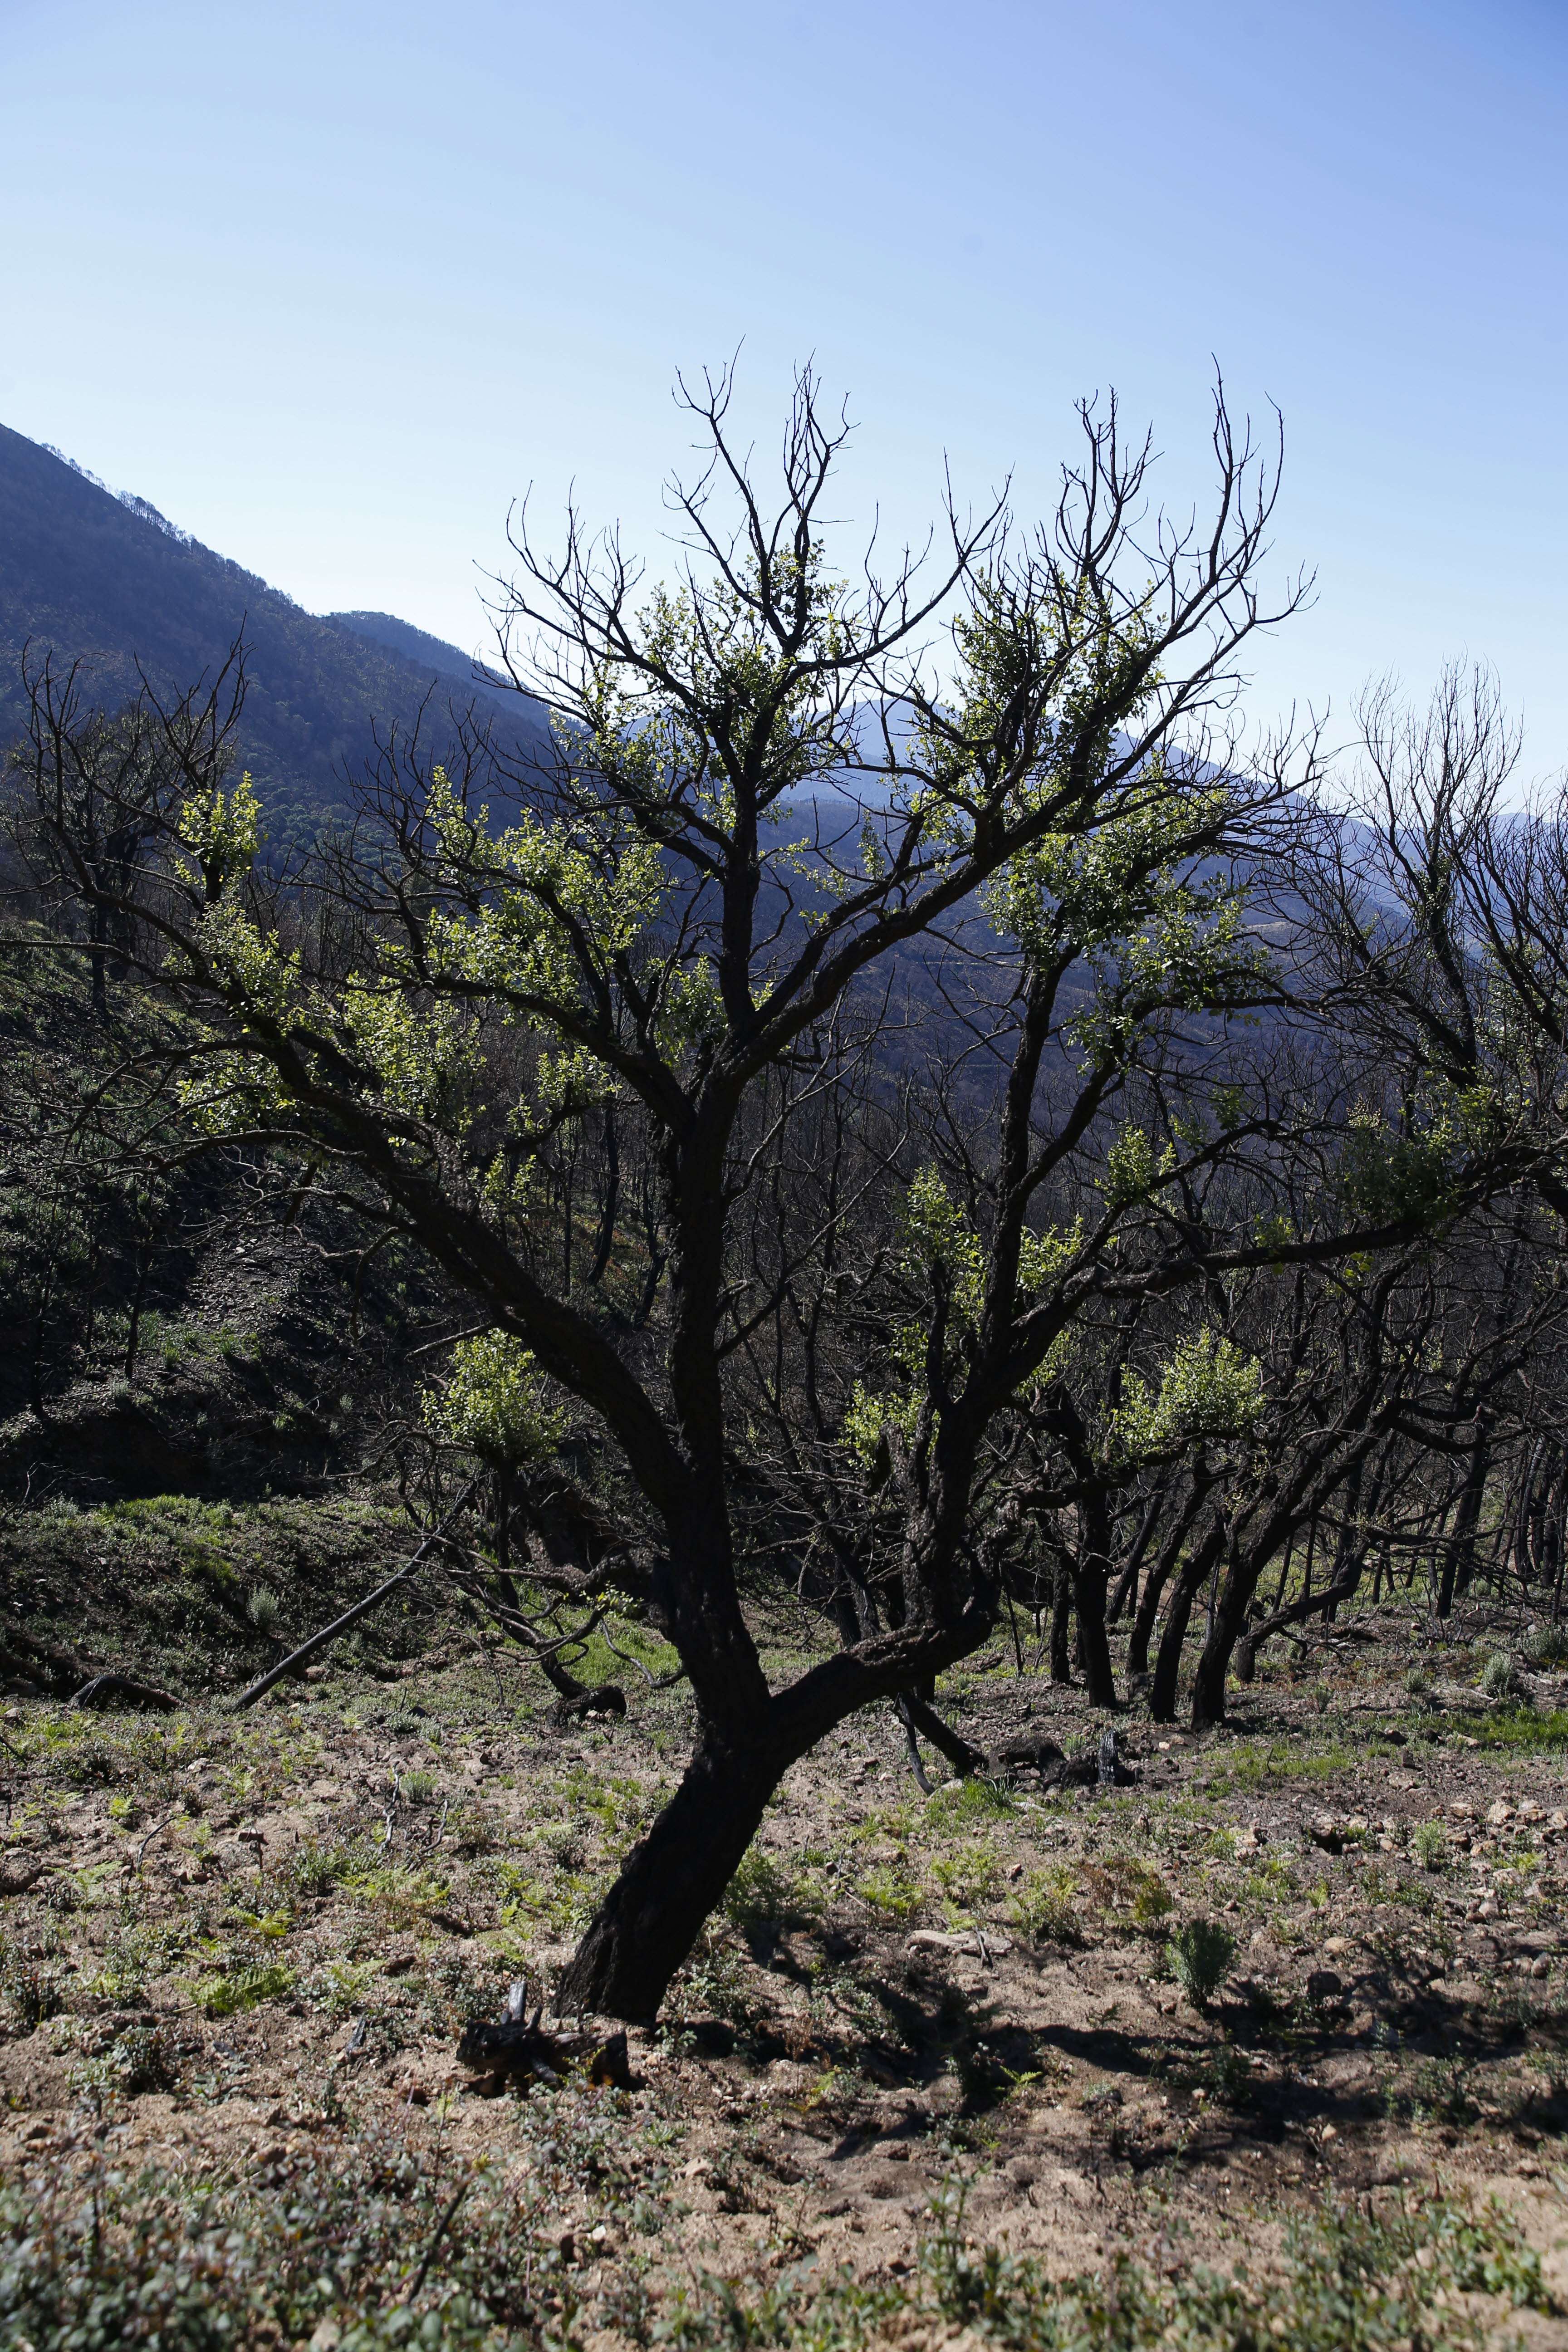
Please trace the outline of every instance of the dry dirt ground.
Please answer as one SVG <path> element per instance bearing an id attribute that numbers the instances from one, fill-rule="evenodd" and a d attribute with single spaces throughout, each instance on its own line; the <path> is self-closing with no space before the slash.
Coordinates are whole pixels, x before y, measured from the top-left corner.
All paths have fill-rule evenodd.
<path id="1" fill-rule="evenodd" d="M 1036 1777 L 918 1790 L 890 1717 L 866 1717 L 795 1770 L 657 2027 L 630 2033 L 631 2090 L 595 2087 L 578 2072 L 495 2090 L 456 2062 L 464 2024 L 500 2016 L 513 1979 L 542 2000 L 597 1890 L 679 1769 L 686 1731 L 681 1694 L 634 1696 L 630 1719 L 563 1729 L 474 1643 L 457 1638 L 392 1684 L 343 1664 L 242 1716 L 94 1717 L 25 1697 L 5 1706 L 5 1845 L 0 1855 L 0 2182 L 7 2198 L 0 2341 L 52 2344 L 99 2294 L 99 2342 L 134 2341 L 153 2311 L 168 2344 L 411 2341 L 936 2342 L 966 2330 L 1016 2343 L 1510 2341 L 1568 2346 L 1568 1722 L 1549 1676 L 1500 1707 L 1476 1687 L 1489 1643 L 1431 1652 L 1429 1687 L 1410 1691 L 1411 1621 L 1388 1613 L 1237 1693 L 1235 1723 L 1201 1739 L 1122 1717 L 1129 1786 L 1047 1790 Z M 1024 1677 L 999 1653 L 942 1694 L 971 1739 L 1043 1729 L 1072 1755 L 1093 1751 L 1100 1727 L 1077 1695 Z M 1183 1931 L 1202 1920 L 1234 1942 L 1206 2008 L 1181 1983 Z M 1330 2272 L 1372 2317 L 1319 2310 Z"/>

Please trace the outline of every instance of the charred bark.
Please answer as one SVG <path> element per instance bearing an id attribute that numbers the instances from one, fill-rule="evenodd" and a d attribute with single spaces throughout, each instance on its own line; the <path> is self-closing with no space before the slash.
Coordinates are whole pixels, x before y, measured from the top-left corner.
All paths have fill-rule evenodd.
<path id="1" fill-rule="evenodd" d="M 747 1749 L 710 1732 L 700 1738 L 675 1795 L 627 1857 L 560 1981 L 553 2003 L 558 2015 L 590 2011 L 631 2021 L 652 2019 L 674 1974 L 687 1957 L 703 1921 L 717 1905 L 754 1836 L 778 1777 L 778 1767 L 769 1748 Z"/>
<path id="2" fill-rule="evenodd" d="M 1172 1573 L 1180 1562 L 1183 1549 L 1215 1479 L 1201 1452 L 1194 1462 L 1192 1488 L 1166 1540 L 1149 1572 L 1130 1639 L 1127 1664 L 1129 1675 L 1143 1675 L 1149 1671 L 1149 1650 L 1161 1601 Z"/>
<path id="3" fill-rule="evenodd" d="M 1150 1696 L 1151 1716 L 1156 1722 L 1169 1722 L 1174 1719 L 1179 1664 L 1194 1603 L 1226 1546 L 1226 1531 L 1223 1517 L 1217 1514 L 1181 1570 L 1167 1609 Z"/>

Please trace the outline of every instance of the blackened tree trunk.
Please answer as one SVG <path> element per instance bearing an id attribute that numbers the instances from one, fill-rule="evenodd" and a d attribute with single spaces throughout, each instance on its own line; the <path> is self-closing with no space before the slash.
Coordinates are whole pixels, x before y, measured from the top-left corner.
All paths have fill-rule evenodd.
<path id="1" fill-rule="evenodd" d="M 1246 1626 L 1247 1615 L 1265 1561 L 1234 1548 L 1214 1607 L 1194 1681 L 1191 1721 L 1195 1731 L 1224 1721 L 1226 1684 L 1232 1653 Z"/>
<path id="2" fill-rule="evenodd" d="M 779 1758 L 763 1725 L 751 1743 L 710 1731 L 701 1736 L 676 1793 L 627 1858 L 560 1981 L 555 1997 L 557 2013 L 593 2011 L 631 2021 L 650 2020 L 755 1835 L 769 1799 L 789 1760 Z"/>
<path id="3" fill-rule="evenodd" d="M 1489 1434 L 1484 1423 L 1469 1458 L 1453 1529 L 1445 1546 L 1436 1601 L 1437 1618 L 1447 1620 L 1452 1612 L 1460 1565 L 1470 1563 L 1490 1462 Z"/>
<path id="4" fill-rule="evenodd" d="M 1275 1633 L 1302 1623 L 1314 1614 L 1325 1614 L 1341 1601 L 1352 1598 L 1361 1580 L 1362 1568 L 1353 1562 L 1345 1584 L 1321 1588 L 1317 1594 L 1305 1593 L 1294 1601 L 1253 1622 L 1242 1633 L 1236 1649 L 1237 1677 L 1244 1683 L 1253 1680 L 1258 1649 Z M 1212 1669 L 1206 1685 L 1213 1688 Z"/>
<path id="5" fill-rule="evenodd" d="M 1058 1556 L 1055 1573 L 1050 1637 L 1050 1679 L 1054 1684 L 1065 1686 L 1071 1684 L 1070 1645 L 1069 1641 L 1072 1586 L 1066 1556 Z"/>
<path id="6" fill-rule="evenodd" d="M 1106 1623 L 1108 1576 L 1104 1551 L 1097 1551 L 1075 1564 L 1072 1581 L 1074 1608 L 1077 1615 L 1079 1655 L 1089 1705 L 1101 1708 L 1114 1707 L 1117 1702 Z"/>
<path id="7" fill-rule="evenodd" d="M 1079 1660 L 1090 1705 L 1106 1709 L 1116 1706 L 1116 1692 L 1110 1654 L 1106 1619 L 1110 1569 L 1110 1517 L 1104 1486 L 1094 1482 L 1078 1505 L 1079 1539 L 1072 1564 L 1073 1599 L 1077 1618 Z"/>
<path id="8" fill-rule="evenodd" d="M 1226 1547 L 1226 1530 L 1223 1516 L 1216 1515 L 1182 1568 L 1168 1605 L 1150 1695 L 1151 1715 L 1156 1722 L 1169 1722 L 1174 1719 L 1179 1666 L 1194 1602 Z"/>
<path id="9" fill-rule="evenodd" d="M 1201 1450 L 1194 1464 L 1192 1487 L 1166 1540 L 1149 1572 L 1130 1639 L 1127 1665 L 1129 1675 L 1143 1675 L 1149 1671 L 1149 1650 L 1161 1601 L 1169 1580 L 1179 1562 L 1184 1545 L 1215 1479 Z"/>
<path id="10" fill-rule="evenodd" d="M 1323 1609 L 1324 1623 L 1334 1622 L 1341 1588 L 1346 1585 L 1354 1566 L 1358 1582 L 1361 1553 L 1361 1530 L 1357 1523 L 1361 1507 L 1364 1461 L 1359 1458 L 1352 1468 L 1345 1487 L 1342 1519 L 1331 1580 L 1333 1595 Z M 1377 1505 L 1377 1488 L 1375 1481 L 1371 1508 L 1374 1514 Z"/>
<path id="11" fill-rule="evenodd" d="M 1162 1507 L 1162 1496 L 1157 1488 L 1151 1496 L 1107 1612 L 1107 1625 L 1114 1625 L 1127 1608 L 1136 1611 L 1138 1597 L 1138 1579 L 1142 1562 L 1155 1528 Z"/>
<path id="12" fill-rule="evenodd" d="M 1328 1620 L 1341 1601 L 1350 1598 L 1359 1586 L 1366 1555 L 1359 1540 L 1342 1541 L 1339 1556 L 1343 1568 L 1315 1598 L 1308 1591 L 1294 1606 L 1247 1630 L 1248 1612 L 1268 1562 L 1310 1513 L 1312 1522 L 1338 1487 L 1349 1489 L 1345 1527 L 1355 1536 L 1354 1515 L 1367 1458 L 1386 1425 L 1386 1412 L 1367 1423 L 1372 1400 L 1369 1381 L 1350 1419 L 1356 1433 L 1348 1446 L 1322 1441 L 1300 1454 L 1282 1488 L 1268 1481 L 1252 1507 L 1237 1515 L 1231 1527 L 1226 1577 L 1212 1611 L 1205 1644 L 1194 1677 L 1192 1704 L 1193 1727 L 1199 1730 L 1224 1720 L 1226 1686 L 1233 1653 L 1243 1639 L 1249 1645 L 1246 1679 L 1249 1679 L 1257 1647 L 1269 1633 L 1320 1610 Z M 1382 1494 L 1383 1474 L 1379 1468 L 1372 1486 L 1372 1507 L 1375 1510 Z"/>
<path id="13" fill-rule="evenodd" d="M 940 1752 L 960 1778 L 971 1778 L 984 1769 L 986 1760 L 983 1752 L 975 1748 L 941 1717 L 926 1696 L 912 1689 L 900 1694 L 897 1703 L 900 1717 L 910 1733 L 921 1735 Z"/>
<path id="14" fill-rule="evenodd" d="M 938 1670 L 974 1650 L 994 1624 L 994 1611 L 971 1603 L 952 1620 L 865 1644 L 857 1655 L 840 1652 L 776 1696 L 738 1681 L 727 1691 L 710 1676 L 722 1646 L 711 1645 L 692 1679 L 699 1695 L 700 1727 L 695 1749 L 678 1790 L 626 1861 L 561 1979 L 553 2002 L 558 2014 L 590 2011 L 637 2021 L 651 2018 L 748 1849 L 773 1791 L 789 1768 L 840 1723 L 866 1705 L 917 1691 Z M 703 1685 L 726 1699 L 721 1720 L 704 1708 Z M 917 1697 L 910 1712 L 931 1737 L 925 1706 Z"/>

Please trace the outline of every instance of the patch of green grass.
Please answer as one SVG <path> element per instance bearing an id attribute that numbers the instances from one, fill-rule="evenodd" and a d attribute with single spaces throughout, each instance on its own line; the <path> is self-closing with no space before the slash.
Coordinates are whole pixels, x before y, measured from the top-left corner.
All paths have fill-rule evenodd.
<path id="1" fill-rule="evenodd" d="M 1418 2124 L 1443 2124 L 1464 2127 L 1477 2121 L 1479 2111 L 1476 2097 L 1477 2069 L 1474 2063 L 1459 2057 L 1421 2059 L 1404 2074 L 1391 2078 L 1383 2087 L 1380 2102 L 1390 2120 L 1407 2120 Z"/>
<path id="2" fill-rule="evenodd" d="M 1268 1909 L 1292 1900 L 1298 1892 L 1297 1875 L 1290 1864 L 1278 1854 L 1270 1854 L 1251 1872 L 1242 1886 L 1242 1901 L 1250 1907 Z"/>
<path id="3" fill-rule="evenodd" d="M 1424 1870 L 1436 1873 L 1447 1867 L 1448 1851 L 1447 1832 L 1442 1822 L 1427 1821 L 1417 1824 L 1411 1836 L 1411 1850 L 1414 1857 Z"/>
<path id="4" fill-rule="evenodd" d="M 767 1924 L 805 1923 L 816 1916 L 816 1906 L 803 1874 L 771 1853 L 754 1844 L 744 1855 L 725 1893 L 721 1908 L 732 1924 L 744 1927 Z"/>
<path id="5" fill-rule="evenodd" d="M 964 2340 L 1025 2352 L 1071 2347 L 1074 2352 L 1156 2352 L 1175 2345 L 1204 2352 L 1280 2343 L 1295 2352 L 1363 2352 L 1411 2341 L 1445 2352 L 1477 2343 L 1475 2321 L 1452 2297 L 1477 2290 L 1500 2296 L 1516 2308 L 1552 2309 L 1539 2259 L 1498 2205 L 1479 2210 L 1439 2198 L 1379 2219 L 1331 2202 L 1287 2227 L 1282 2264 L 1256 2278 L 1242 2261 L 1225 2270 L 1175 2261 L 1158 2268 L 1121 2253 L 1104 2270 L 1059 2279 L 1046 2259 L 974 2242 L 960 2190 L 941 2200 L 912 2277 L 860 2279 L 846 2269 L 827 2275 L 806 2266 L 749 2286 L 700 2275 L 675 2288 L 658 2326 L 658 2339 L 676 2352 L 715 2352 L 739 2346 L 804 2346 L 815 2352 L 855 2352 L 903 2338 L 936 2341 L 961 2330 Z"/>
<path id="6" fill-rule="evenodd" d="M 1232 1793 L 1252 1793 L 1281 1780 L 1332 1780 L 1361 1762 L 1360 1754 L 1339 1738 L 1321 1737 L 1304 1741 L 1281 1738 L 1245 1742 L 1205 1758 L 1210 1775 L 1210 1799 Z"/>
<path id="7" fill-rule="evenodd" d="M 591 1880 L 576 1873 L 545 1873 L 496 1858 L 480 1866 L 483 1880 L 492 1888 L 499 1902 L 500 1926 L 527 1930 L 542 1926 L 559 1931 L 576 1931 L 585 1921 L 592 1908 L 594 1888 Z"/>
<path id="8" fill-rule="evenodd" d="M 688 1961 L 679 1979 L 680 2010 L 687 2015 L 705 2013 L 742 2028 L 754 2023 L 760 2012 L 758 2001 L 748 1982 L 743 1958 L 733 1944 L 710 1939 L 703 1949 Z"/>
<path id="9" fill-rule="evenodd" d="M 375 1908 L 398 1924 L 416 1922 L 425 1910 L 447 1905 L 452 1895 L 447 1880 L 437 1873 L 399 1864 L 383 1864 L 350 1869 L 342 1880 L 346 1891 L 368 1906 Z"/>
<path id="10" fill-rule="evenodd" d="M 1137 1925 L 1149 1927 L 1168 1914 L 1175 1901 L 1164 1879 L 1139 1854 L 1112 1850 L 1081 1864 L 1079 1874 L 1083 1890 L 1105 1911 L 1130 1912 Z"/>
<path id="11" fill-rule="evenodd" d="M 985 1899 L 994 1891 L 1000 1874 L 1000 1861 L 994 1848 L 978 1839 L 962 1839 L 953 1846 L 932 1856 L 928 1865 L 929 1877 L 946 1904 L 963 1911 Z"/>
<path id="12" fill-rule="evenodd" d="M 1539 1710 L 1520 1706 L 1492 1713 L 1473 1725 L 1471 1733 L 1481 1748 L 1532 1754 L 1562 1750 L 1568 1747 L 1568 1709 Z"/>
<path id="13" fill-rule="evenodd" d="M 363 2007 L 364 1996 L 379 1972 L 382 1964 L 378 1958 L 360 1963 L 343 1957 L 325 1960 L 317 1975 L 305 1989 L 331 2017 L 343 2017 L 356 2012 Z"/>
<path id="14" fill-rule="evenodd" d="M 1003 1785 L 977 1775 L 955 1784 L 945 1784 L 933 1794 L 926 1808 L 927 1822 L 938 1830 L 952 1830 L 977 1827 L 1017 1811 L 1017 1801 Z"/>
<path id="15" fill-rule="evenodd" d="M 524 2193 L 479 2167 L 455 2180 L 394 2135 L 336 2134 L 319 2150 L 282 2159 L 270 2174 L 219 2173 L 204 2180 L 195 2200 L 180 2176 L 150 2168 L 105 2188 L 101 2160 L 58 2168 L 0 2188 L 0 2334 L 45 2352 L 83 2352 L 117 2344 L 154 2343 L 164 2352 L 218 2352 L 240 2345 L 306 2344 L 330 2315 L 331 2336 L 363 2352 L 501 2352 L 504 2346 L 565 2346 L 582 2340 L 586 2280 L 561 2247 L 560 2204 L 568 2195 L 614 2222 L 631 2218 L 640 2189 L 622 2160 L 626 2129 L 608 2094 L 574 2092 L 531 2098 L 519 2126 L 530 2142 L 534 2183 Z M 433 2235 L 454 2187 L 465 2189 L 460 2226 Z M 420 2247 L 433 2254 L 421 2294 L 408 2305 Z"/>
<path id="16" fill-rule="evenodd" d="M 867 1873 L 857 1884 L 856 1891 L 865 1902 L 885 1917 L 901 1921 L 913 1916 L 921 1907 L 924 1894 L 923 1885 L 906 1856 L 900 1856 Z"/>

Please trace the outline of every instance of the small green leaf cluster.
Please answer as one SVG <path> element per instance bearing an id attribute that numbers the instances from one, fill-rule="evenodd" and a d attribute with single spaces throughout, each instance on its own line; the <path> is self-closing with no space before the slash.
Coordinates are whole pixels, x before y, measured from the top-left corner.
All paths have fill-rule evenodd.
<path id="1" fill-rule="evenodd" d="M 490 1331 L 457 1343 L 444 1390 L 427 1391 L 424 1403 L 424 1423 L 435 1435 L 498 1466 L 512 1466 L 550 1456 L 556 1450 L 566 1425 L 566 1414 L 552 1400 L 532 1353 L 509 1333 Z"/>
<path id="2" fill-rule="evenodd" d="M 175 822 L 178 839 L 195 856 L 195 866 L 183 858 L 176 859 L 176 872 L 188 887 L 201 887 L 209 903 L 217 901 L 248 871 L 262 841 L 259 803 L 247 771 L 229 794 L 215 784 L 207 793 L 184 801 Z"/>
<path id="3" fill-rule="evenodd" d="M 1124 1457 L 1133 1461 L 1156 1459 L 1198 1441 L 1245 1437 L 1260 1418 L 1265 1402 L 1261 1364 L 1231 1341 L 1204 1327 L 1194 1339 L 1180 1343 L 1163 1370 L 1155 1390 L 1138 1373 L 1130 1374 L 1112 1420 L 1113 1444 Z"/>
<path id="4" fill-rule="evenodd" d="M 1160 1176 L 1167 1172 L 1173 1159 L 1167 1151 L 1163 1166 L 1157 1169 L 1153 1142 L 1142 1128 L 1130 1124 L 1119 1130 L 1107 1148 L 1100 1186 L 1108 1209 L 1113 1212 L 1147 1202 L 1155 1192 Z"/>
<path id="5" fill-rule="evenodd" d="M 469 1090 L 479 1067 L 477 1026 L 460 1008 L 443 1003 L 423 1010 L 395 982 L 369 984 L 355 976 L 344 985 L 340 1015 L 363 1070 L 364 1090 L 396 1118 L 437 1120 L 449 1132 L 461 1133 L 471 1118 Z M 394 1144 L 406 1149 L 406 1139 L 393 1134 Z"/>
<path id="6" fill-rule="evenodd" d="M 1496 1143 L 1502 1118 L 1490 1088 L 1479 1086 L 1465 1089 L 1436 1086 L 1397 1129 L 1375 1108 L 1359 1103 L 1347 1124 L 1338 1171 L 1339 1189 L 1348 1213 L 1367 1223 L 1440 1223 L 1459 1207 L 1454 1179 L 1462 1160 Z"/>
<path id="7" fill-rule="evenodd" d="M 901 1272 L 942 1301 L 945 1342 L 943 1377 L 957 1375 L 966 1348 L 978 1330 L 984 1302 L 985 1255 L 982 1240 L 963 1209 L 952 1198 L 937 1168 L 927 1166 L 911 1179 L 901 1207 Z M 905 1386 L 881 1394 L 857 1381 L 843 1423 L 843 1441 L 864 1467 L 873 1465 L 889 1433 L 912 1444 L 924 1396 L 930 1345 L 929 1323 L 914 1320 L 895 1331 L 888 1354 Z M 1084 1245 L 1082 1219 L 1075 1218 L 1071 1225 L 1023 1234 L 1018 1248 L 1017 1289 L 1020 1305 L 1039 1297 L 1069 1270 Z M 1059 1370 L 1071 1345 L 1066 1331 L 1034 1376 L 1048 1378 Z"/>

